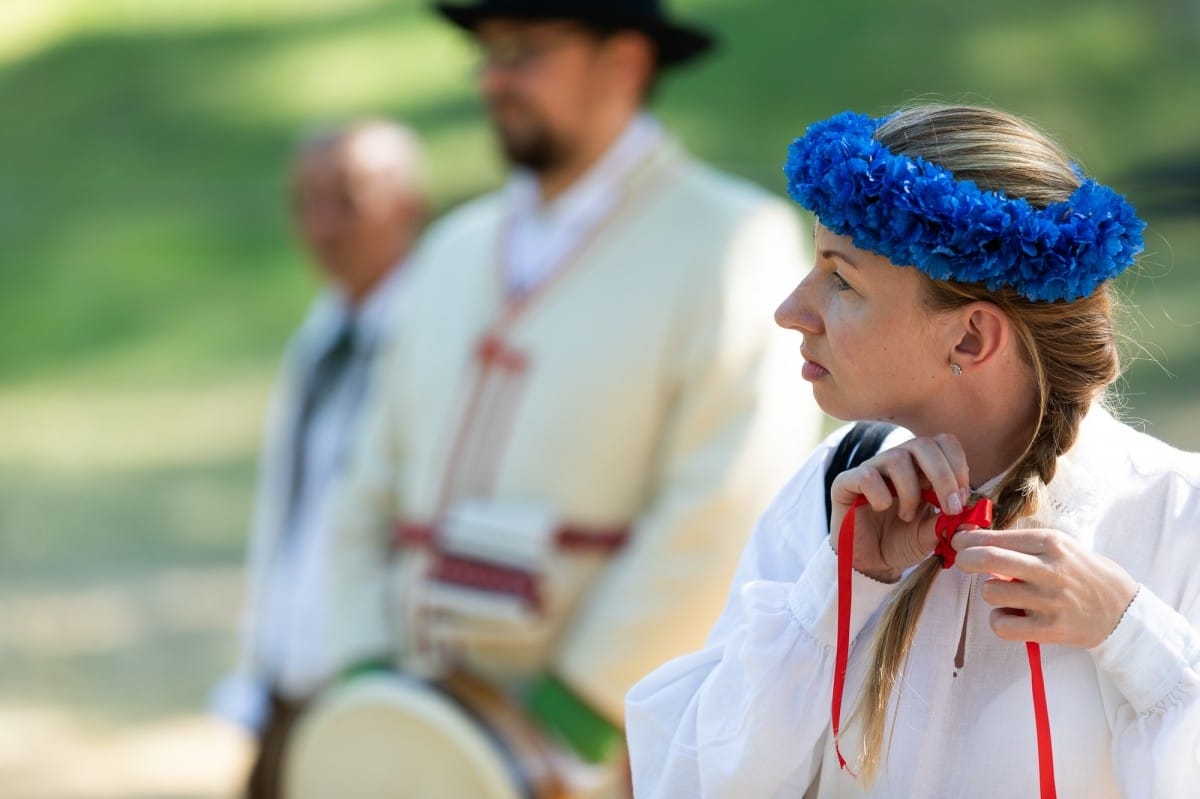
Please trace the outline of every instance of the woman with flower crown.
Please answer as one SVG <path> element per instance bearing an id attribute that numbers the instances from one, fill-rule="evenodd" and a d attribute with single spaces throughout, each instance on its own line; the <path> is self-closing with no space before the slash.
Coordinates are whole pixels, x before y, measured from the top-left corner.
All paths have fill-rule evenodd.
<path id="1" fill-rule="evenodd" d="M 1143 224 L 1122 197 L 1082 175 L 1046 137 L 1023 121 L 990 109 L 935 106 L 906 109 L 880 120 L 846 112 L 812 126 L 792 145 L 785 169 L 792 198 L 816 215 L 816 267 L 775 312 L 778 324 L 799 332 L 804 375 L 823 409 L 839 419 L 887 421 L 897 425 L 880 452 L 837 474 L 832 462 L 861 427 L 838 430 L 817 450 L 764 514 L 742 560 L 725 610 L 703 650 L 664 665 L 637 684 L 627 697 L 627 728 L 638 799 L 697 797 L 1195 797 L 1200 772 L 1200 455 L 1182 453 L 1119 422 L 1104 408 L 1119 372 L 1112 281 L 1140 253 Z"/>

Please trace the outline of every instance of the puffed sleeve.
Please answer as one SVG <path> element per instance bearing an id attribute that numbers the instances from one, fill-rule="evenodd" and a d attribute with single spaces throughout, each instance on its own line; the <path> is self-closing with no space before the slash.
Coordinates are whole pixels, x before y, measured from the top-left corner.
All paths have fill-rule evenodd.
<path id="1" fill-rule="evenodd" d="M 817 774 L 830 725 L 829 716 L 836 630 L 836 557 L 829 545 L 824 515 L 824 471 L 830 452 L 844 430 L 832 435 L 781 493 L 761 519 L 742 557 L 727 604 L 703 650 L 667 663 L 637 684 L 628 695 L 626 717 L 635 793 L 641 799 L 676 797 L 768 797 L 801 795 Z M 854 573 L 851 645 L 895 588 Z"/>
<path id="2" fill-rule="evenodd" d="M 1186 618 L 1143 585 L 1115 631 L 1091 652 L 1099 670 L 1110 677 L 1118 695 L 1113 703 L 1113 755 L 1115 770 L 1128 798 L 1181 799 L 1195 796 L 1200 780 L 1200 636 Z"/>

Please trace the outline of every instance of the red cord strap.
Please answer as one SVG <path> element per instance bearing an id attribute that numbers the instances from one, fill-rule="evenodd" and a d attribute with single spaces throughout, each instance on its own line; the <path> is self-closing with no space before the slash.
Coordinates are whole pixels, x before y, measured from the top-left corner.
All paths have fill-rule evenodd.
<path id="1" fill-rule="evenodd" d="M 861 495 L 855 499 L 841 523 L 838 542 L 838 624 L 831 712 L 835 751 L 840 767 L 855 776 L 842 755 L 839 744 L 841 709 L 848 661 L 853 551 L 856 509 L 868 501 Z M 1055 799 L 1056 795 L 1049 722 L 1039 645 L 1028 641 L 1026 647 L 1031 670 L 1034 711 L 1037 735 L 1041 799 Z M 990 528 L 992 521 L 992 506 L 990 500 L 982 498 L 959 514 L 939 513 L 935 527 L 937 542 L 934 553 L 942 558 L 943 569 L 954 565 L 956 553 L 950 542 L 956 532 L 964 525 Z M 936 494 L 929 489 L 921 493 L 923 501 L 941 510 Z"/>

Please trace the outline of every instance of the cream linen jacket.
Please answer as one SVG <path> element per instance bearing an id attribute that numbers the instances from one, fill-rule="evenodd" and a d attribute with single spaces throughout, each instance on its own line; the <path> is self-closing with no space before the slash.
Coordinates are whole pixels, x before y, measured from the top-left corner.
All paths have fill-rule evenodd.
<path id="1" fill-rule="evenodd" d="M 414 260 L 412 294 L 386 370 L 389 383 L 369 417 L 340 513 L 334 580 L 338 611 L 337 648 L 344 663 L 389 652 L 405 671 L 434 674 L 455 663 L 512 684 L 550 670 L 613 723 L 622 723 L 624 695 L 636 680 L 659 664 L 700 644 L 717 615 L 752 520 L 816 441 L 820 416 L 798 378 L 795 351 L 772 321 L 773 310 L 801 277 L 806 262 L 797 220 L 788 205 L 745 183 L 697 164 L 667 139 L 632 172 L 623 188 L 623 200 L 558 273 L 518 306 L 505 300 L 499 256 L 506 231 L 504 196 L 496 193 L 466 205 L 430 231 Z"/>

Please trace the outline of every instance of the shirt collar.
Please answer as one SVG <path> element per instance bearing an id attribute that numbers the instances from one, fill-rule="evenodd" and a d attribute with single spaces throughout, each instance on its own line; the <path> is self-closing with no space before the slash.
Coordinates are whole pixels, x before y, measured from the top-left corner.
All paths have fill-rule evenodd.
<path id="1" fill-rule="evenodd" d="M 541 203 L 540 190 L 534 173 L 525 169 L 514 170 L 505 189 L 511 206 L 518 216 L 535 216 L 552 225 L 568 225 L 584 217 L 596 206 L 612 199 L 620 192 L 622 183 L 644 158 L 664 140 L 665 134 L 661 125 L 650 113 L 643 112 L 633 118 L 622 133 L 599 160 L 559 196 L 549 203 Z"/>
<path id="2" fill-rule="evenodd" d="M 1113 427 L 1120 425 L 1100 404 L 1093 404 L 1082 421 L 1073 446 L 1056 460 L 1055 474 L 1049 485 L 1038 486 L 1037 509 L 1032 516 L 1020 522 L 1019 527 L 1039 526 L 1052 527 L 1077 537 L 1092 524 L 1106 477 L 1102 465 L 1109 459 L 1105 449 L 1110 445 Z M 1011 470 L 1011 466 L 975 489 L 973 493 L 994 499 L 998 486 Z"/>
<path id="3" fill-rule="evenodd" d="M 1122 427 L 1100 404 L 1094 404 L 1082 421 L 1074 443 L 1070 449 L 1058 458 L 1054 477 L 1048 486 L 1042 487 L 1039 499 L 1039 508 L 1034 517 L 1038 526 L 1054 527 L 1077 538 L 1089 534 L 1104 503 L 1103 497 L 1118 495 L 1122 486 L 1113 484 L 1112 469 L 1114 445 Z"/>
<path id="4" fill-rule="evenodd" d="M 395 321 L 399 299 L 407 282 L 406 259 L 396 263 L 389 271 L 361 302 L 356 313 L 356 325 L 358 334 L 372 342 L 378 340 Z"/>
<path id="5" fill-rule="evenodd" d="M 371 345 L 383 337 L 396 319 L 398 305 L 407 279 L 406 259 L 402 259 L 386 273 L 356 307 L 351 305 L 344 292 L 335 284 L 331 284 L 318 300 L 314 315 L 315 336 L 318 340 L 325 339 L 332 340 L 349 320 L 354 326 L 354 333 L 360 344 Z"/>

